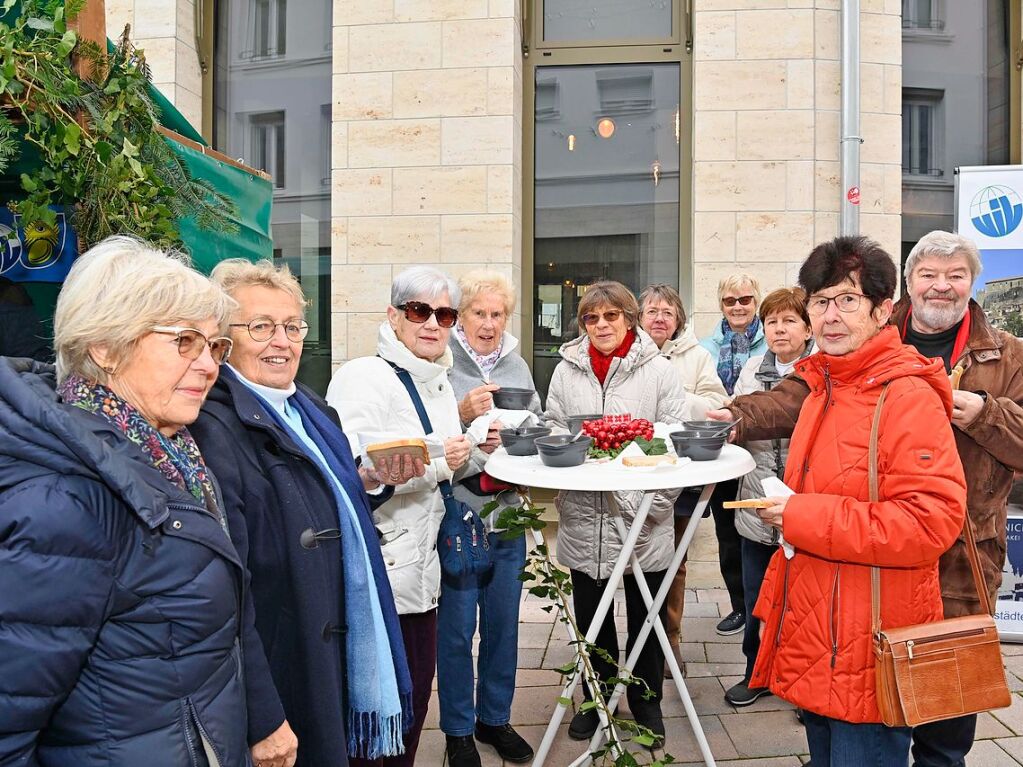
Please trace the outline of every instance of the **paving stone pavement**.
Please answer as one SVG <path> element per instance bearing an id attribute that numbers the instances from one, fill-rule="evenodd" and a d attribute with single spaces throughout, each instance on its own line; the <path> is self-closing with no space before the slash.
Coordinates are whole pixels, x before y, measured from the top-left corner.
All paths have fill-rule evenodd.
<path id="1" fill-rule="evenodd" d="M 719 767 L 799 767 L 809 762 L 805 737 L 790 704 L 770 695 L 740 710 L 724 702 L 723 691 L 741 679 L 745 662 L 741 652 L 741 634 L 719 637 L 713 627 L 729 611 L 727 594 L 718 570 L 716 539 L 708 519 L 698 529 L 689 555 L 682 652 L 687 665 L 687 686 Z M 517 684 L 511 723 L 534 748 L 539 744 L 561 691 L 561 677 L 555 669 L 573 660 L 563 629 L 543 607 L 548 603 L 524 592 L 522 596 Z M 1020 767 L 1023 763 L 1023 645 L 1002 644 L 1013 702 L 1010 708 L 979 716 L 977 741 L 967 760 L 968 767 Z M 703 765 L 676 688 L 666 679 L 663 709 L 667 734 L 664 752 L 686 767 Z M 446 764 L 435 690 L 417 757 L 416 766 L 441 767 Z M 583 753 L 583 745 L 567 737 L 568 713 L 546 762 L 551 767 L 565 767 Z M 478 744 L 483 767 L 512 765 L 501 760 L 490 746 Z M 624 595 L 616 595 L 616 621 L 624 648 Z M 629 718 L 628 707 L 623 700 L 622 718 Z"/>

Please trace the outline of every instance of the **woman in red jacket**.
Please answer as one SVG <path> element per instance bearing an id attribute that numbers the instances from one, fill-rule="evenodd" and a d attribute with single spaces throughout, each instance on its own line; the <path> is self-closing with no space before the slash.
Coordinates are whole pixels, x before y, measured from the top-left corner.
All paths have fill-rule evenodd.
<path id="1" fill-rule="evenodd" d="M 800 269 L 799 282 L 808 294 L 807 307 L 819 352 L 798 363 L 797 370 L 812 388 L 793 431 L 785 479 L 797 495 L 770 499 L 775 504 L 759 512 L 764 521 L 779 528 L 796 553 L 788 560 L 781 548 L 771 561 L 754 614 L 764 622 L 761 647 L 750 686 L 764 686 L 803 709 L 813 767 L 906 767 L 911 730 L 881 725 L 875 695 L 874 659 L 870 628 L 870 566 L 881 567 L 881 625 L 888 628 L 939 620 L 943 615 L 937 568 L 938 559 L 959 535 L 965 515 L 965 482 L 949 421 L 952 401 L 949 382 L 940 362 L 930 361 L 902 343 L 895 328 L 888 326 L 897 276 L 891 257 L 877 244 L 863 237 L 840 237 L 816 247 Z M 887 385 L 878 446 L 879 500 L 869 501 L 868 450 L 871 425 L 879 395 Z"/>

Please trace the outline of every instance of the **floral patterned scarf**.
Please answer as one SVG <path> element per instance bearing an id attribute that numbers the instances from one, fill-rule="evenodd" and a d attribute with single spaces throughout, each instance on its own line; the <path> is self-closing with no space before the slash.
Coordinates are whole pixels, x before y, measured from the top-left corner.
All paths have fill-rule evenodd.
<path id="1" fill-rule="evenodd" d="M 130 441 L 139 447 L 145 455 L 149 464 L 160 471 L 167 480 L 189 493 L 207 509 L 215 505 L 215 495 L 209 474 L 196 444 L 184 426 L 173 437 L 166 437 L 151 425 L 138 410 L 105 386 L 75 375 L 69 377 L 60 388 L 59 393 L 63 402 L 103 417 L 118 429 Z"/>
<path id="2" fill-rule="evenodd" d="M 495 351 L 485 355 L 481 355 L 472 348 L 461 324 L 457 324 L 455 329 L 457 338 L 471 359 L 473 359 L 480 368 L 485 377 L 489 379 L 492 370 L 500 359 L 503 343 L 499 345 Z"/>

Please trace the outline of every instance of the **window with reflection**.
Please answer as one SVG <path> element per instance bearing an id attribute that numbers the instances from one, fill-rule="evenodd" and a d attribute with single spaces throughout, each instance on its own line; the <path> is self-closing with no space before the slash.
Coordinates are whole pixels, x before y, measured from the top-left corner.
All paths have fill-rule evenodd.
<path id="1" fill-rule="evenodd" d="M 309 302 L 306 315 L 311 329 L 306 339 L 298 378 L 323 394 L 330 377 L 330 201 L 329 197 L 330 141 L 329 106 L 331 99 L 330 0 L 309 0 L 301 5 L 280 0 L 219 0 L 214 9 L 214 107 L 213 147 L 271 175 L 275 189 L 272 218 L 273 256 L 277 263 L 286 263 L 298 278 Z"/>
<path id="2" fill-rule="evenodd" d="M 553 369 L 559 360 L 558 347 L 580 334 L 574 315 L 585 286 L 599 279 L 616 279 L 637 292 L 651 282 L 679 283 L 680 120 L 680 67 L 678 63 L 644 64 L 557 66 L 536 69 L 534 140 L 534 328 L 533 371 L 538 387 L 544 394 Z"/>
<path id="3" fill-rule="evenodd" d="M 578 42 L 637 39 L 666 40 L 672 37 L 673 7 L 672 0 L 542 0 L 542 33 L 544 42 Z"/>

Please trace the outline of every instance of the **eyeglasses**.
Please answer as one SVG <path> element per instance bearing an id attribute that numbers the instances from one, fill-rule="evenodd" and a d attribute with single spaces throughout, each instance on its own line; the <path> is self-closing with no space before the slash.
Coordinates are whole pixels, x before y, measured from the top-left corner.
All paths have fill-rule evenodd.
<path id="1" fill-rule="evenodd" d="M 271 340 L 275 334 L 278 327 L 283 327 L 287 338 L 294 342 L 301 342 L 308 334 L 309 326 L 306 322 L 299 320 L 291 320 L 281 323 L 276 323 L 268 318 L 256 318 L 247 323 L 232 323 L 229 327 L 245 327 L 253 341 L 262 342 Z"/>
<path id="2" fill-rule="evenodd" d="M 829 304 L 833 301 L 840 312 L 847 313 L 855 312 L 860 306 L 861 300 L 866 297 L 862 294 L 848 292 L 842 293 L 830 298 L 819 296 L 812 296 L 807 301 L 807 313 L 813 316 L 821 316 L 827 312 Z"/>
<path id="3" fill-rule="evenodd" d="M 458 317 L 458 310 L 450 307 L 439 307 L 435 308 L 423 302 L 415 301 L 409 301 L 394 307 L 404 312 L 405 319 L 418 324 L 426 323 L 431 315 L 436 317 L 437 324 L 444 329 L 453 327 Z"/>
<path id="4" fill-rule="evenodd" d="M 675 320 L 677 317 L 676 313 L 670 309 L 661 309 L 649 308 L 644 311 L 644 316 L 648 318 L 653 319 L 660 317 L 664 317 L 667 321 Z"/>
<path id="5" fill-rule="evenodd" d="M 749 306 L 754 300 L 754 296 L 750 295 L 743 295 L 745 296 L 735 297 L 729 296 L 721 299 L 721 303 L 728 308 L 734 307 L 736 303 L 738 303 L 743 306 Z"/>
<path id="6" fill-rule="evenodd" d="M 622 310 L 608 310 L 601 314 L 595 313 L 588 313 L 583 315 L 581 319 L 585 326 L 591 326 L 597 324 L 602 317 L 606 323 L 613 323 L 619 319 L 622 314 Z"/>
<path id="7" fill-rule="evenodd" d="M 197 329 L 180 326 L 154 326 L 151 331 L 159 334 L 174 335 L 179 355 L 194 361 L 202 355 L 204 347 L 209 347 L 211 357 L 217 365 L 223 364 L 228 358 L 232 349 L 233 343 L 229 337 L 218 337 L 209 339 Z"/>

